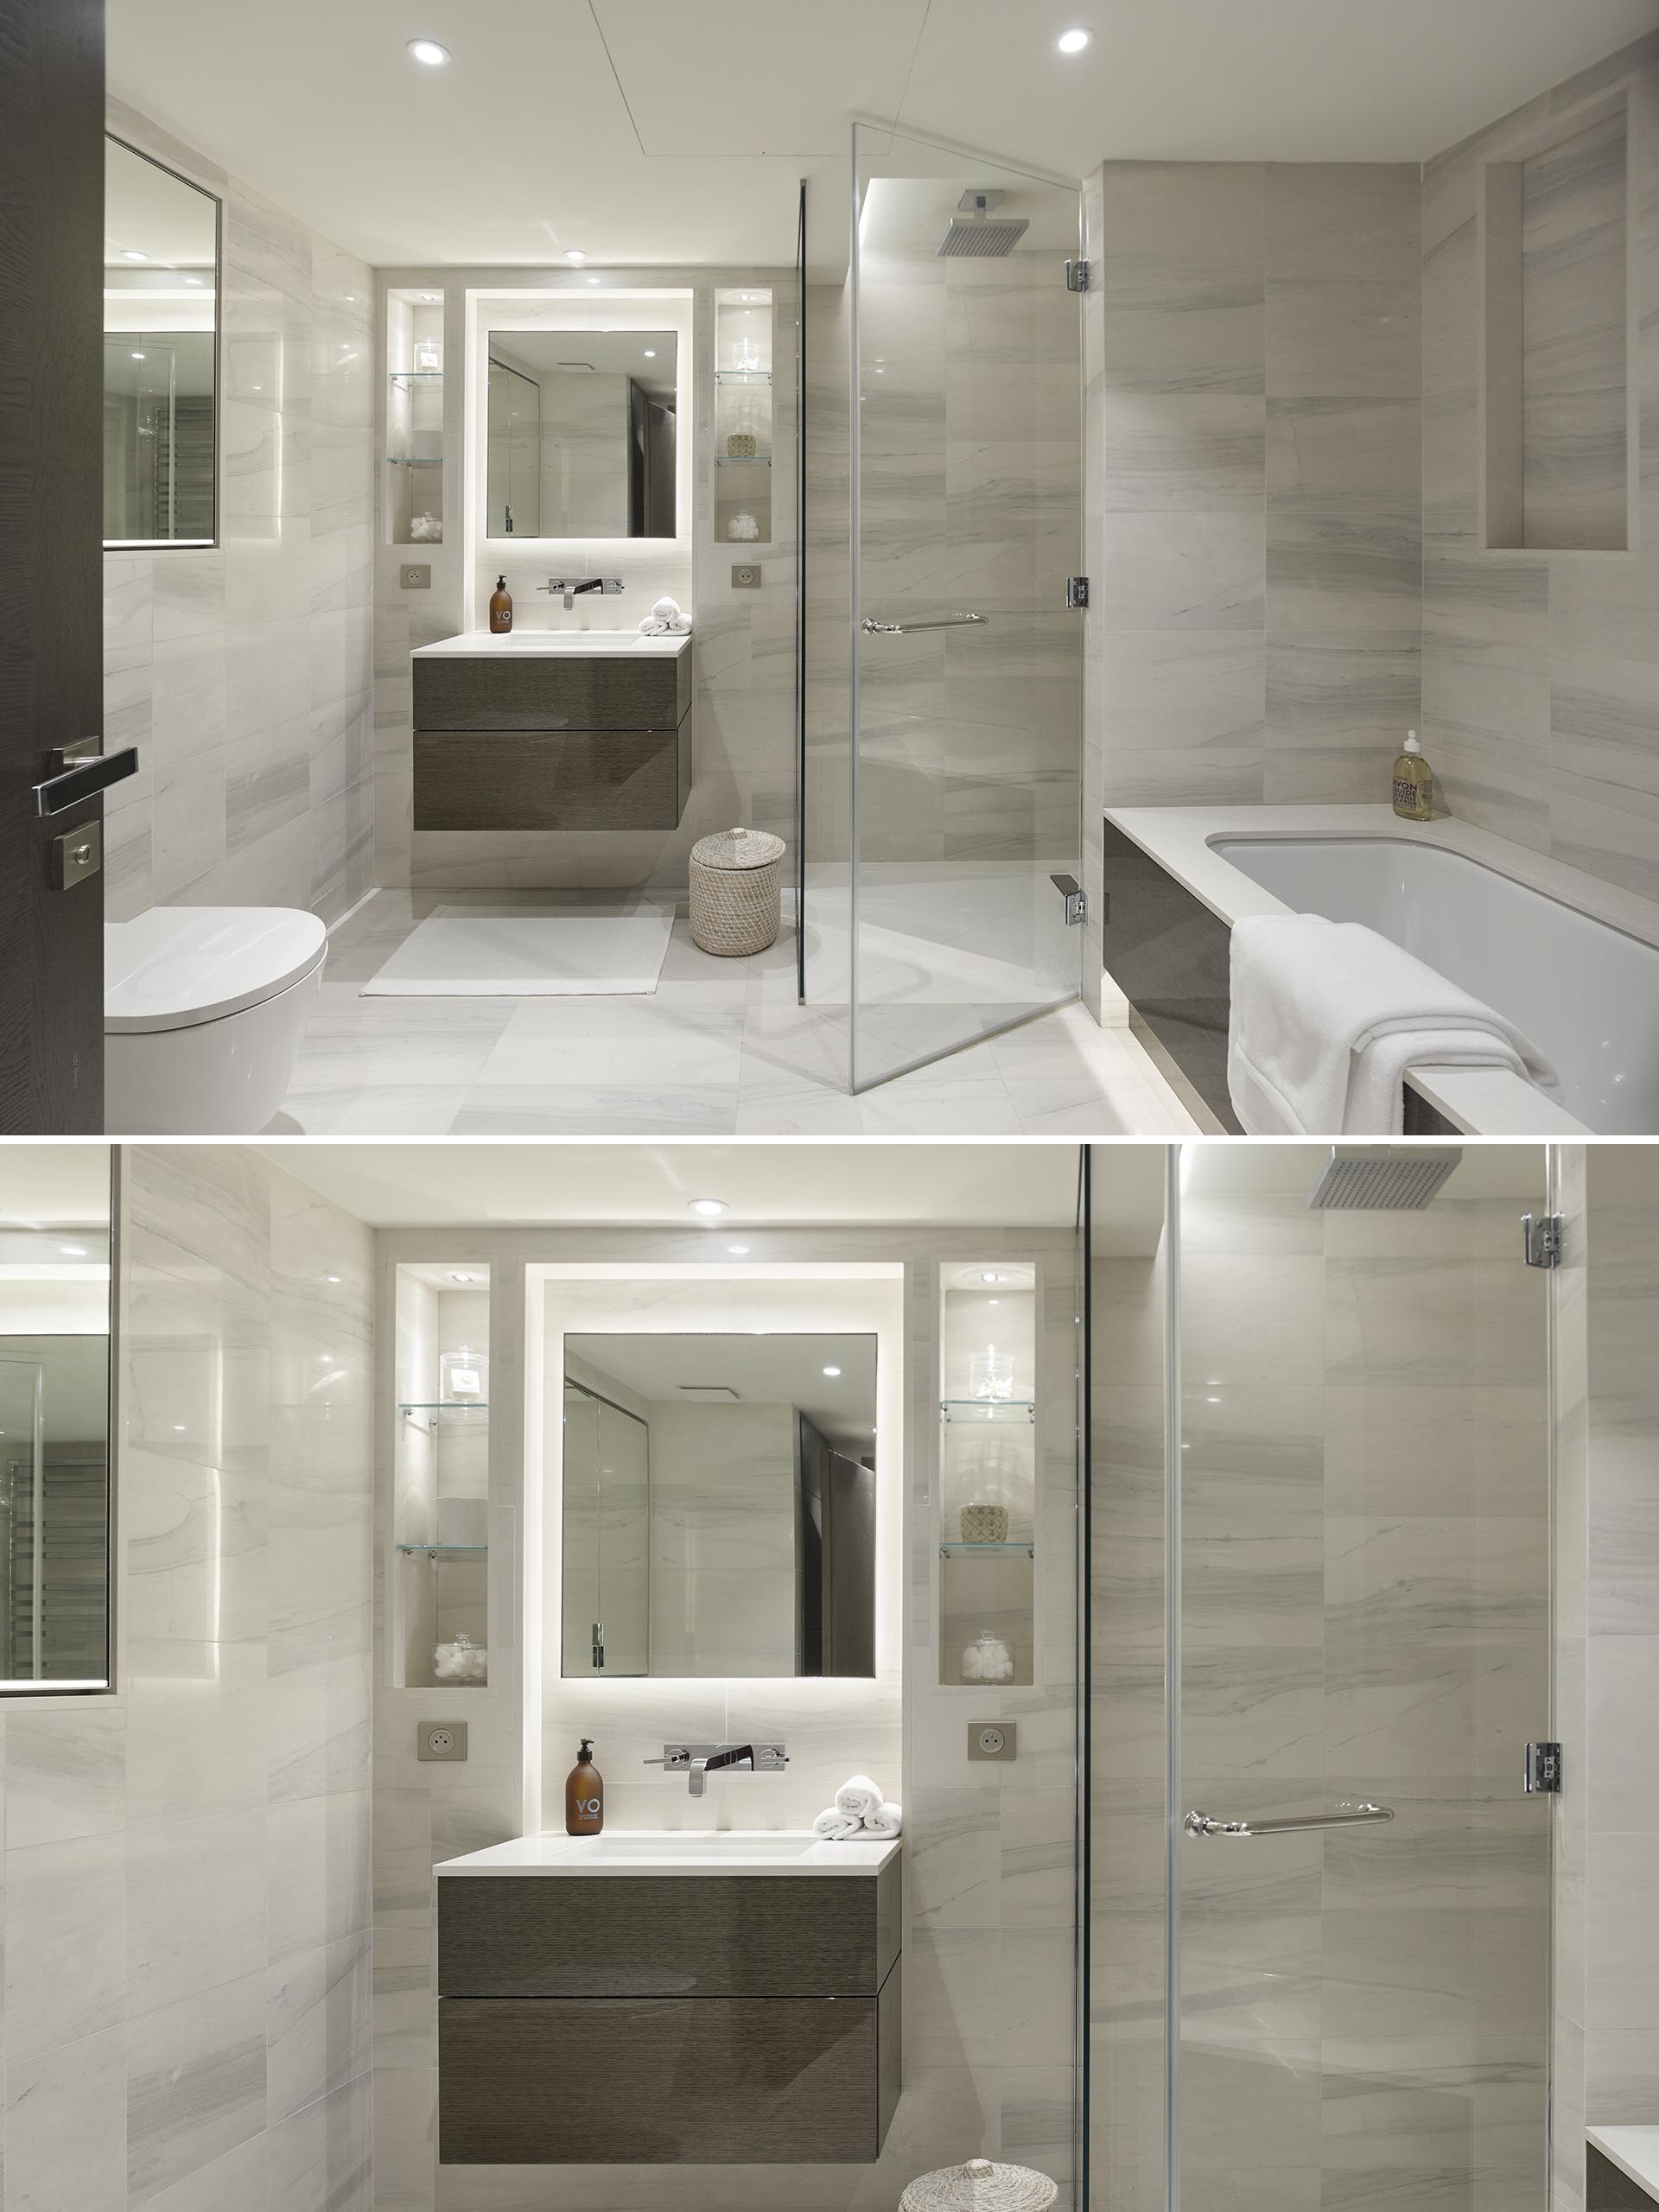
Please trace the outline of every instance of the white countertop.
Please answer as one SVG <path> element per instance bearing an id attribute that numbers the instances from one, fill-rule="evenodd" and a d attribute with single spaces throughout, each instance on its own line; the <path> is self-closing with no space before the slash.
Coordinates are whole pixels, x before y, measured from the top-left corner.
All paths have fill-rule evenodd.
<path id="1" fill-rule="evenodd" d="M 1417 823 L 1397 817 L 1389 804 L 1106 808 L 1105 817 L 1147 852 L 1168 874 L 1229 925 L 1245 915 L 1285 913 L 1291 909 L 1212 849 L 1213 840 L 1377 838 L 1425 843 L 1453 852 L 1649 944 L 1659 946 L 1659 905 L 1452 817 Z M 1413 1088 L 1461 1129 L 1471 1134 L 1541 1139 L 1583 1137 L 1586 1126 L 1530 1084 L 1501 1069 L 1413 1068 L 1408 1071 Z"/>
<path id="2" fill-rule="evenodd" d="M 1586 2139 L 1641 2188 L 1659 2198 L 1659 2126 L 1646 2125 L 1586 2126 Z"/>
<path id="3" fill-rule="evenodd" d="M 598 1837 L 570 1837 L 552 1832 L 530 1835 L 440 1863 L 435 1870 L 440 1876 L 755 1876 L 870 1877 L 879 1872 L 901 1851 L 901 1840 L 826 1843 L 810 1833 L 746 1831 L 609 1831 Z"/>
<path id="4" fill-rule="evenodd" d="M 691 633 L 642 634 L 637 631 L 569 629 L 540 631 L 518 628 L 500 636 L 486 632 L 461 633 L 411 651 L 411 658 L 618 657 L 648 658 L 676 658 L 691 645 Z"/>

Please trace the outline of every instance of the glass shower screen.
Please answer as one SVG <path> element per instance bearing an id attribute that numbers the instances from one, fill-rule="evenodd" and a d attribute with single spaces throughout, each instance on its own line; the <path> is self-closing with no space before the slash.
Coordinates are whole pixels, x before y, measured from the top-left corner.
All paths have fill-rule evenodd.
<path id="1" fill-rule="evenodd" d="M 861 124 L 855 130 L 852 315 L 852 854 L 845 917 L 851 976 L 853 1087 L 859 1090 L 1069 999 L 1079 991 L 1081 932 L 1069 926 L 1063 885 L 1079 872 L 1083 616 L 1068 607 L 1068 582 L 1082 567 L 1081 321 L 1066 264 L 1079 253 L 1079 192 L 974 156 Z"/>

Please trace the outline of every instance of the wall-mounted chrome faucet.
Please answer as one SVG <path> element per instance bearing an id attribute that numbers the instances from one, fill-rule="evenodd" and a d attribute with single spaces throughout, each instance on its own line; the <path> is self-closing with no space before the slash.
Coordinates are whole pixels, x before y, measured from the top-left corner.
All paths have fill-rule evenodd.
<path id="1" fill-rule="evenodd" d="M 595 577 L 574 580 L 550 579 L 547 584 L 535 588 L 552 594 L 562 594 L 566 611 L 573 610 L 576 595 L 618 595 L 624 589 L 621 578 Z"/>
<path id="2" fill-rule="evenodd" d="M 782 1772 L 789 1764 L 785 1745 L 775 1742 L 757 1744 L 664 1744 L 662 1758 L 645 1759 L 641 1764 L 661 1766 L 667 1771 L 686 1773 L 690 1796 L 701 1798 L 704 1794 L 706 1775 L 725 1770 L 746 1769 L 756 1772 Z"/>

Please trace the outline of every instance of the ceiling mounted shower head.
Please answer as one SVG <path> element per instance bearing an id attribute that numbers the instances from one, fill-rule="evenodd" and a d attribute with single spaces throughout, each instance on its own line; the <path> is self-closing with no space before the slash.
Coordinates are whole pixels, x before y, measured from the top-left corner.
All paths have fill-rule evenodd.
<path id="1" fill-rule="evenodd" d="M 1462 1160 L 1461 1148 L 1432 1150 L 1422 1147 L 1378 1152 L 1332 1147 L 1331 1159 L 1309 1198 L 1310 1210 L 1422 1211 L 1428 1206 Z"/>
<path id="2" fill-rule="evenodd" d="M 1030 226 L 1027 219 L 995 218 L 994 212 L 1006 196 L 1001 191 L 966 191 L 957 203 L 962 213 L 953 217 L 938 251 L 938 257 L 1001 257 L 1008 254 Z"/>

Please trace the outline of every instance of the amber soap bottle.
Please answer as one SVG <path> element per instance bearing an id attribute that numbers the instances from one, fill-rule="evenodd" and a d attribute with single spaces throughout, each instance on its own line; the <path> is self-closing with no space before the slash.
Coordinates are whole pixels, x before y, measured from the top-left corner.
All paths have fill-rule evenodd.
<path id="1" fill-rule="evenodd" d="M 489 601 L 489 630 L 492 634 L 506 634 L 512 629 L 512 601 L 505 585 L 505 574 L 498 577 L 498 584 Z"/>
<path id="2" fill-rule="evenodd" d="M 572 1836 L 599 1835 L 603 1828 L 603 1780 L 593 1762 L 591 1738 L 582 1739 L 577 1761 L 566 1780 L 566 1832 Z"/>

